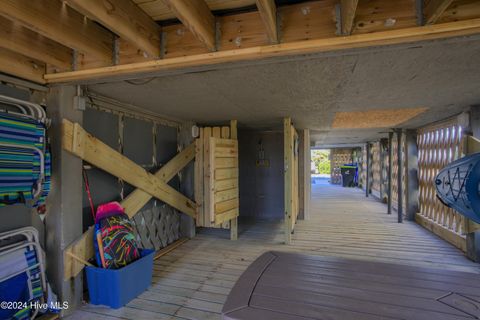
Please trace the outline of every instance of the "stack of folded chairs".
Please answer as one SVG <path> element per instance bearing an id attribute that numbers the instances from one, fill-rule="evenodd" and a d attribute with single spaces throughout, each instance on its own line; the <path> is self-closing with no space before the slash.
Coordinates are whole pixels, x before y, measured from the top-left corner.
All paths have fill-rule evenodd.
<path id="1" fill-rule="evenodd" d="M 46 279 L 44 257 L 39 241 L 38 231 L 31 226 L 6 232 L 0 234 L 0 300 L 4 305 L 0 310 L 0 319 L 34 319 L 38 313 L 41 305 L 47 302 L 47 292 L 48 292 Z"/>
<path id="2" fill-rule="evenodd" d="M 51 156 L 46 135 L 46 130 L 48 123 L 44 109 L 40 105 L 0 95 L 0 206 L 22 203 L 30 207 L 38 207 L 43 205 L 50 189 L 51 165 Z"/>

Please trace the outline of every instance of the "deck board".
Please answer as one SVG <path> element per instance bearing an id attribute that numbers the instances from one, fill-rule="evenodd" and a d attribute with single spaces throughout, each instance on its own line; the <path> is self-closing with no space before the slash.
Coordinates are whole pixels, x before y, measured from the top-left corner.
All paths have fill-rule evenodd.
<path id="1" fill-rule="evenodd" d="M 424 284 L 431 281 L 452 282 L 451 271 L 457 271 L 480 274 L 480 266 L 466 259 L 462 252 L 413 222 L 397 223 L 396 215 L 387 215 L 385 205 L 372 198 L 365 198 L 363 191 L 321 184 L 312 186 L 311 217 L 309 221 L 298 221 L 291 246 L 284 245 L 283 226 L 282 221 L 269 221 L 252 224 L 244 223 L 239 225 L 239 237 L 237 241 L 229 241 L 229 232 L 222 230 L 200 230 L 197 236 L 155 262 L 153 283 L 149 289 L 125 308 L 114 311 L 107 308 L 88 305 L 67 318 L 75 320 L 101 317 L 106 320 L 121 319 L 221 319 L 220 310 L 236 280 L 254 260 L 267 251 L 282 251 L 328 257 L 320 271 L 304 266 L 305 273 L 322 273 L 326 281 L 314 290 L 320 297 L 329 292 L 344 294 L 353 300 L 362 293 L 349 286 L 338 287 L 335 282 L 348 280 L 348 266 L 338 264 L 334 269 L 328 259 L 342 258 L 357 259 L 366 263 L 359 272 L 368 273 L 369 263 L 383 262 L 396 264 L 400 269 L 406 266 L 414 267 L 406 279 L 410 281 L 422 280 Z M 400 308 L 408 303 L 420 307 L 422 302 L 438 293 L 431 289 L 403 286 L 404 300 Z M 392 282 L 399 281 L 395 274 L 384 273 L 379 275 L 378 288 L 388 288 Z M 395 296 L 395 292 L 381 292 L 372 293 L 369 301 L 388 301 Z M 467 274 L 460 283 L 475 290 L 478 286 L 478 280 L 471 281 Z M 436 310 L 425 308 L 425 312 L 439 312 L 449 310 L 448 306 Z M 272 311 L 263 310 L 264 314 L 276 314 L 280 320 L 283 316 Z M 332 272 L 341 268 L 341 275 L 332 276 Z M 398 271 L 393 266 L 389 273 Z M 426 274 L 422 268 L 430 270 Z"/>
<path id="2" fill-rule="evenodd" d="M 260 257 L 246 270 L 230 293 L 223 309 L 224 319 L 232 319 L 245 320 L 257 318 L 237 318 L 236 314 L 239 309 L 267 310 L 292 316 L 299 316 L 308 319 L 427 319 L 460 320 L 469 319 L 480 314 L 474 306 L 479 301 L 480 283 L 475 280 L 468 284 L 464 279 L 477 275 L 456 271 L 449 271 L 450 282 L 436 276 L 426 279 L 413 276 L 417 267 L 384 263 L 373 263 L 343 258 L 313 257 L 294 253 L 276 252 L 267 252 Z M 436 269 L 423 268 L 424 276 L 428 275 L 427 271 Z"/>

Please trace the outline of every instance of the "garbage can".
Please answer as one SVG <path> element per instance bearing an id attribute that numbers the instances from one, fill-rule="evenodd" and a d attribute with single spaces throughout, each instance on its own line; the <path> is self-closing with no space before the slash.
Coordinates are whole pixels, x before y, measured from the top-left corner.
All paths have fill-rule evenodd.
<path id="1" fill-rule="evenodd" d="M 355 185 L 355 179 L 357 167 L 355 166 L 351 166 L 345 165 L 340 167 L 341 171 L 342 181 L 342 186 L 345 187 L 354 187 Z"/>

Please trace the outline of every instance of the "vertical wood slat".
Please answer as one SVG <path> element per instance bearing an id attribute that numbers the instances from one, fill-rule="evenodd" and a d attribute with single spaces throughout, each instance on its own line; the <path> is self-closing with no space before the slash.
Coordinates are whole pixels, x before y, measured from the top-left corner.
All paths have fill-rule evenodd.
<path id="1" fill-rule="evenodd" d="M 221 127 L 220 137 L 223 139 L 230 139 L 230 128 L 226 126 L 222 126 L 224 127 Z M 227 229 L 231 228 L 230 227 L 230 221 L 227 221 L 222 224 L 222 228 Z"/>
<path id="2" fill-rule="evenodd" d="M 418 216 L 427 222 L 441 227 L 443 229 L 433 228 L 438 235 L 451 242 L 458 247 L 465 251 L 466 245 L 464 242 L 465 228 L 465 218 L 454 210 L 442 204 L 436 197 L 435 178 L 439 171 L 451 162 L 463 156 L 462 129 L 456 117 L 438 124 L 424 127 L 418 130 L 417 142 L 418 146 L 419 193 L 419 211 Z"/>
<path id="3" fill-rule="evenodd" d="M 204 188 L 204 204 L 203 227 L 209 227 L 211 223 L 210 217 L 209 213 L 208 208 L 210 208 L 210 180 L 209 182 L 210 177 L 209 172 L 210 174 L 210 165 L 209 161 L 210 157 L 209 142 L 210 138 L 212 135 L 212 127 L 203 127 L 204 134 L 203 138 L 204 158 L 204 170 L 203 174 Z"/>
<path id="4" fill-rule="evenodd" d="M 236 217 L 230 220 L 230 239 L 233 240 L 237 240 L 238 236 L 238 217 Z M 231 120 L 230 122 L 229 135 L 230 139 L 237 140 L 238 142 L 237 129 L 237 120 Z"/>
<path id="5" fill-rule="evenodd" d="M 195 140 L 196 145 L 195 168 L 195 201 L 197 205 L 196 224 L 198 226 L 204 226 L 204 220 L 203 222 L 204 212 L 204 185 L 203 181 L 204 163 L 203 159 L 204 157 L 204 145 L 203 141 L 204 133 L 204 129 L 200 127 L 199 132 L 199 137 Z"/>
<path id="6" fill-rule="evenodd" d="M 209 199 L 210 197 L 210 206 L 208 210 L 210 214 L 209 218 L 210 220 L 210 224 L 214 227 L 220 227 L 215 224 L 215 211 L 214 207 L 215 201 L 214 202 L 215 196 L 215 189 L 214 191 L 215 183 L 215 168 L 216 170 L 215 161 L 215 144 L 211 144 L 212 140 L 210 139 L 209 143 L 210 147 L 209 169 L 210 171 L 209 175 L 210 179 L 210 191 L 209 189 L 210 194 Z M 221 127 L 212 127 L 212 136 L 210 137 L 217 138 L 221 138 Z"/>

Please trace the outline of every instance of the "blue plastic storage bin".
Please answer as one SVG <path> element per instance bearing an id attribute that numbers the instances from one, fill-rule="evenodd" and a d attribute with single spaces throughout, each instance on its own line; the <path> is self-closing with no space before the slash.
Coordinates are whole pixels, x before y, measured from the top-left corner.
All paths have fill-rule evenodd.
<path id="1" fill-rule="evenodd" d="M 105 305 L 115 309 L 119 308 L 123 306 L 146 290 L 150 286 L 152 278 L 154 250 L 144 249 L 141 252 L 141 258 L 120 269 L 106 269 L 87 266 L 86 271 L 87 281 L 90 298 L 90 302 L 95 305 Z"/>

